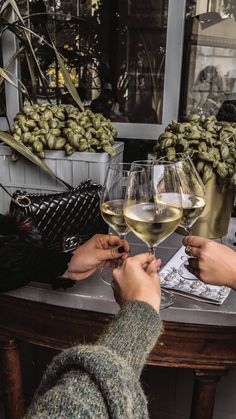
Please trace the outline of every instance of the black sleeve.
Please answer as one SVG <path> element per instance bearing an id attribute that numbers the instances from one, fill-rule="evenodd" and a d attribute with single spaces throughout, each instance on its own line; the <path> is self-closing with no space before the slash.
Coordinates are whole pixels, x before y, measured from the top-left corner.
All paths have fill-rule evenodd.
<path id="1" fill-rule="evenodd" d="M 73 285 L 74 281 L 57 278 L 64 273 L 67 268 L 67 265 L 71 257 L 71 253 L 62 253 L 53 251 L 43 247 L 33 246 L 32 244 L 18 243 L 13 243 L 9 242 L 0 247 L 0 292 L 5 292 L 25 285 L 31 281 L 44 282 L 50 283 L 54 289 L 61 287 L 66 288 Z"/>

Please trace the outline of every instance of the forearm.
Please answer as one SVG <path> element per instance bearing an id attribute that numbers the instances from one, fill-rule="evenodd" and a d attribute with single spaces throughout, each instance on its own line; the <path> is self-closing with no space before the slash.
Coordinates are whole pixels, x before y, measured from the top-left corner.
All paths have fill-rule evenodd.
<path id="1" fill-rule="evenodd" d="M 125 358 L 131 367 L 140 374 L 145 361 L 148 355 L 153 348 L 157 341 L 159 336 L 162 332 L 162 323 L 158 313 L 147 303 L 139 301 L 135 301 L 126 303 L 106 332 L 99 340 L 99 344 L 107 346 L 110 349 L 123 358 Z"/>
<path id="2" fill-rule="evenodd" d="M 146 400 L 139 382 L 139 374 L 148 353 L 153 347 L 161 331 L 161 324 L 158 313 L 146 303 L 135 301 L 126 304 L 112 322 L 109 328 L 99 340 L 97 344 L 88 346 L 80 345 L 63 352 L 49 365 L 39 388 L 34 402 L 28 413 L 27 418 L 36 419 L 43 417 L 71 417 L 101 419 L 116 418 L 120 419 L 127 418 L 146 419 L 148 417 Z"/>

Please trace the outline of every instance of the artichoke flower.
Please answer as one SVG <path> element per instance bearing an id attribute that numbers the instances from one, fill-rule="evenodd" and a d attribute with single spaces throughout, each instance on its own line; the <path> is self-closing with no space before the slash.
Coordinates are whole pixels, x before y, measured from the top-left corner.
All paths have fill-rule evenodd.
<path id="1" fill-rule="evenodd" d="M 156 158 L 165 157 L 170 161 L 176 161 L 178 158 L 178 153 L 188 153 L 191 157 L 205 185 L 211 179 L 214 174 L 219 183 L 226 185 L 236 190 L 236 123 L 223 121 L 218 121 L 215 116 L 189 115 L 185 122 L 180 123 L 174 120 L 166 127 L 165 132 L 161 134 L 153 150 Z"/>
<path id="2" fill-rule="evenodd" d="M 95 114 L 90 110 L 81 111 L 73 105 L 59 104 L 61 105 L 37 104 L 32 105 L 27 103 L 23 108 L 22 112 L 18 113 L 15 117 L 13 126 L 11 132 L 14 138 L 21 142 L 39 157 L 44 159 L 46 150 L 64 150 L 67 156 L 71 156 L 75 151 L 84 152 L 100 152 L 104 151 L 113 156 L 115 154 L 115 150 L 113 146 L 117 133 L 110 120 L 106 119 L 102 114 Z"/>

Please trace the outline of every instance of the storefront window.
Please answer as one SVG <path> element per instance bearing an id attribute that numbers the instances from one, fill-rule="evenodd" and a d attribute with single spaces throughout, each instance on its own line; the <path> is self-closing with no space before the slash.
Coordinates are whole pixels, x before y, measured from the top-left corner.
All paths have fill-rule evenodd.
<path id="1" fill-rule="evenodd" d="M 5 116 L 6 114 L 6 108 L 5 93 L 4 84 L 3 82 L 0 86 L 0 117 Z M 3 67 L 2 50 L 2 44 L 0 41 L 0 67 Z"/>
<path id="2" fill-rule="evenodd" d="M 46 93 L 42 80 L 37 74 L 37 83 L 33 85 L 25 54 L 21 58 L 21 76 L 23 82 L 27 87 L 33 100 L 36 96 L 43 100 L 47 99 L 47 94 L 52 101 L 71 101 L 65 87 L 64 79 L 58 66 L 52 48 L 46 45 L 54 42 L 57 48 L 63 56 L 72 79 L 85 105 L 90 106 L 94 111 L 102 113 L 116 122 L 126 122 L 158 124 L 162 123 L 165 62 L 168 2 L 164 0 L 148 0 L 144 2 L 140 0 L 37 0 L 25 1 L 19 2 L 21 11 L 31 29 L 37 36 L 32 35 L 32 40 L 39 64 L 49 84 L 49 88 Z"/>
<path id="3" fill-rule="evenodd" d="M 220 119 L 227 119 L 236 121 L 236 20 L 236 4 L 235 0 L 195 0 L 187 0 L 186 11 L 185 42 L 183 62 L 182 92 L 180 113 L 182 118 L 190 113 L 194 113 L 208 115 L 214 114 Z"/>

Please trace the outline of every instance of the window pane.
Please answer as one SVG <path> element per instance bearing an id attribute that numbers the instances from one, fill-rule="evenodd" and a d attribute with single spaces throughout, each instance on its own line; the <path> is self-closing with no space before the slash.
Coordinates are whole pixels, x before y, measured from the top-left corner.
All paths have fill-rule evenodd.
<path id="1" fill-rule="evenodd" d="M 236 23 L 235 19 L 236 15 L 235 1 L 231 0 L 218 0 L 198 1 L 187 0 L 186 17 L 185 44 L 185 52 L 183 64 L 182 107 L 182 117 L 189 113 L 195 113 L 208 115 L 215 114 L 220 119 L 236 120 Z"/>
<path id="2" fill-rule="evenodd" d="M 4 82 L 0 87 L 0 117 L 5 116 L 6 116 L 6 106 L 5 95 Z M 0 40 L 0 67 L 3 67 L 2 52 L 2 45 Z"/>
<path id="3" fill-rule="evenodd" d="M 39 64 L 49 83 L 48 95 L 53 101 L 72 101 L 67 92 L 62 74 L 55 60 L 53 50 L 44 41 L 50 45 L 53 41 L 65 60 L 72 79 L 85 105 L 90 106 L 93 111 L 100 112 L 115 121 L 121 122 L 162 123 L 162 117 L 166 39 L 168 2 L 164 0 L 103 0 L 33 0 L 20 2 L 22 14 L 31 18 L 26 20 L 37 36 L 31 36 Z M 33 100 L 38 95 L 42 100 L 46 99 L 46 92 L 42 81 L 36 73 L 37 83 L 32 83 L 25 55 L 21 55 L 22 81 L 27 87 Z"/>

